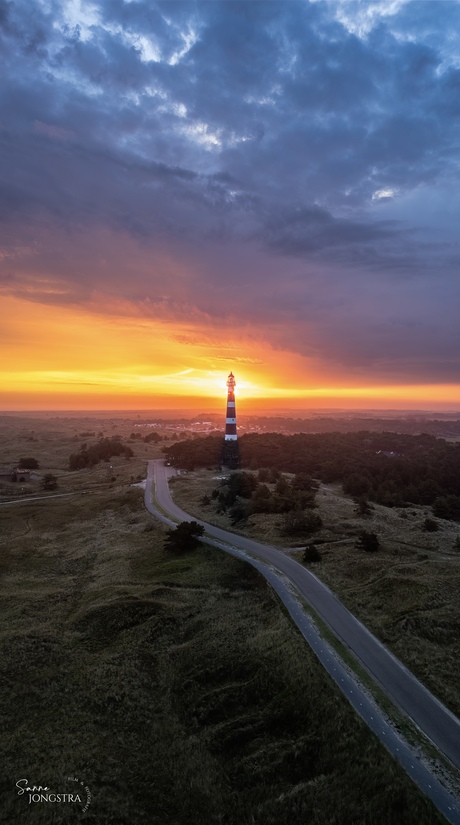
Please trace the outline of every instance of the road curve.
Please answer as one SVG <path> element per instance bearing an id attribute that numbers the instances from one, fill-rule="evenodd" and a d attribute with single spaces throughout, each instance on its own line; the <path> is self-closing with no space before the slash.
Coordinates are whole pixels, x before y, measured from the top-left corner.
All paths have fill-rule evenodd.
<path id="1" fill-rule="evenodd" d="M 460 769 L 460 721 L 418 681 L 410 671 L 398 660 L 352 615 L 329 589 L 315 576 L 296 561 L 275 548 L 227 531 L 194 518 L 179 508 L 172 500 L 167 481 L 167 474 L 173 474 L 164 465 L 163 460 L 149 461 L 148 477 L 145 493 L 145 502 L 151 503 L 151 485 L 154 474 L 156 501 L 165 512 L 181 521 L 196 520 L 205 527 L 206 533 L 274 566 L 290 580 L 300 594 L 309 602 L 316 612 L 350 650 L 386 693 L 413 721 L 418 727 L 456 767 Z"/>
<path id="2" fill-rule="evenodd" d="M 244 560 L 259 570 L 276 592 L 303 636 L 325 669 L 356 711 L 421 790 L 433 803 L 451 825 L 460 825 L 460 803 L 440 782 L 430 768 L 425 766 L 413 749 L 387 720 L 375 702 L 361 686 L 352 673 L 347 670 L 333 649 L 322 637 L 299 601 L 297 592 L 289 580 L 272 565 L 235 546 L 235 534 L 215 529 L 229 537 L 230 544 L 207 535 L 200 540 Z M 152 485 L 154 473 L 156 477 L 156 500 L 165 511 L 171 509 L 179 520 L 193 520 L 191 516 L 176 506 L 170 497 L 166 472 L 170 475 L 175 471 L 168 471 L 151 460 L 148 464 L 148 475 L 145 485 L 144 499 L 146 508 L 155 516 L 168 526 L 177 526 L 169 517 L 152 502 Z M 213 526 L 200 522 L 208 528 Z"/>

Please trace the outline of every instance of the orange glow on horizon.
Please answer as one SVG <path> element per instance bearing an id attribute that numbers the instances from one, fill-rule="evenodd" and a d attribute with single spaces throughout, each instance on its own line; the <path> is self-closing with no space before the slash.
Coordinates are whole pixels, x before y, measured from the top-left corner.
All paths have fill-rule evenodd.
<path id="1" fill-rule="evenodd" d="M 338 374 L 325 378 L 324 364 L 293 353 L 272 349 L 268 343 L 243 330 L 236 340 L 222 329 L 120 314 L 104 315 L 78 308 L 38 304 L 5 296 L 1 301 L 4 312 L 1 377 L 2 392 L 1 410 L 129 410 L 221 408 L 225 398 L 227 376 L 231 369 L 235 373 L 238 396 L 238 409 L 242 412 L 267 409 L 349 408 L 460 409 L 460 388 L 456 385 L 402 385 L 392 381 L 382 385 L 367 385 L 364 376 L 359 382 Z"/>

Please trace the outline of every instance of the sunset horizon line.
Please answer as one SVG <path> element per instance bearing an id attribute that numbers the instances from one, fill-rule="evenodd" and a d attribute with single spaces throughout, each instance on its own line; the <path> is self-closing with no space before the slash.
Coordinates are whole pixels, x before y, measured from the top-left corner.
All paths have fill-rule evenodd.
<path id="1" fill-rule="evenodd" d="M 245 410 L 245 404 L 240 413 L 240 417 L 247 417 L 263 415 L 290 417 L 298 417 L 302 414 L 308 417 L 316 415 L 343 414 L 361 416 L 365 414 L 375 415 L 379 414 L 412 415 L 460 415 L 460 406 L 419 407 L 401 406 L 387 407 L 383 406 L 361 407 L 333 406 L 289 407 L 277 405 L 251 405 Z M 215 403 L 211 406 L 206 406 L 207 402 L 205 399 L 202 404 L 161 407 L 83 407 L 70 406 L 66 407 L 48 407 L 0 408 L 0 416 L 4 416 L 44 414 L 50 415 L 61 414 L 83 415 L 88 414 L 109 415 L 113 414 L 150 415 L 181 415 L 188 413 L 194 417 L 206 414 L 215 415 L 219 414 L 222 405 Z"/>

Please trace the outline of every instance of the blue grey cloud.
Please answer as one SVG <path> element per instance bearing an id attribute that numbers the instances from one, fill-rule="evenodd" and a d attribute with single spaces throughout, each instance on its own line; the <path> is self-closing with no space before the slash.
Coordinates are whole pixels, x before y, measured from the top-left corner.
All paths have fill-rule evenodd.
<path id="1" fill-rule="evenodd" d="M 451 311 L 427 313 L 441 295 L 446 306 L 457 300 L 458 252 L 453 214 L 458 212 L 460 65 L 458 59 L 460 3 L 452 2 L 376 2 L 169 2 L 103 0 L 77 5 L 65 0 L 0 0 L 0 47 L 2 52 L 0 228 L 2 288 L 42 300 L 86 301 L 91 288 L 132 301 L 159 300 L 167 292 L 172 307 L 178 290 L 183 303 L 224 322 L 237 315 L 247 323 L 273 325 L 273 342 L 304 353 L 317 352 L 350 368 L 362 363 L 407 374 L 411 369 L 457 380 L 458 335 Z M 33 290 L 33 266 L 39 281 L 45 271 L 64 284 L 59 298 Z M 110 259 L 110 232 L 128 238 L 129 255 L 119 251 L 110 271 L 98 261 Z M 177 283 L 161 262 L 169 258 L 192 273 L 186 284 Z M 392 306 L 403 301 L 401 322 L 392 323 Z M 399 290 L 408 283 L 422 295 L 414 307 L 410 289 Z M 240 288 L 227 297 L 224 288 L 231 278 Z M 384 285 L 385 300 L 368 285 Z M 317 307 L 321 306 L 321 326 L 314 324 Z M 358 290 L 364 290 L 365 302 L 353 300 Z"/>

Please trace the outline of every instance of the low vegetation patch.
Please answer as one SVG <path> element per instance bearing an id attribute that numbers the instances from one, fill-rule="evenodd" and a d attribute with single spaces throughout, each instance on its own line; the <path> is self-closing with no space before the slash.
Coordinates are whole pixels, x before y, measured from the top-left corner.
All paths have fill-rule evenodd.
<path id="1" fill-rule="evenodd" d="M 206 496 L 200 501 L 206 505 L 215 503 L 216 513 L 227 513 L 232 525 L 247 521 L 250 516 L 260 514 L 268 515 L 275 514 L 282 514 L 283 532 L 287 535 L 301 535 L 316 532 L 322 526 L 321 517 L 308 511 L 315 507 L 315 493 L 318 485 L 306 474 L 300 473 L 289 480 L 279 472 L 262 469 L 257 474 L 245 471 L 234 471 L 220 480 L 220 484 L 211 491 L 211 496 Z"/>
<path id="2" fill-rule="evenodd" d="M 118 436 L 114 436 L 110 438 L 102 438 L 92 445 L 82 444 L 78 453 L 72 453 L 69 458 L 69 470 L 78 470 L 88 467 L 93 467 L 101 461 L 108 461 L 114 456 L 123 456 L 130 459 L 134 454 L 131 448 L 122 444 Z"/>
<path id="3" fill-rule="evenodd" d="M 400 825 L 441 825 L 442 819 L 358 718 L 323 671 L 262 578 L 253 568 L 219 551 L 202 546 L 176 556 L 163 548 L 165 532 L 144 510 L 139 489 L 9 505 L 2 510 L 1 567 L 3 572 L 0 643 L 4 721 L 0 737 L 2 810 L 6 823 L 61 825 L 82 821 L 68 806 L 29 806 L 14 792 L 17 779 L 56 786 L 66 775 L 80 776 L 91 789 L 92 802 L 83 820 L 90 825 L 219 825 L 316 825 L 351 822 L 361 825 L 390 822 Z"/>

